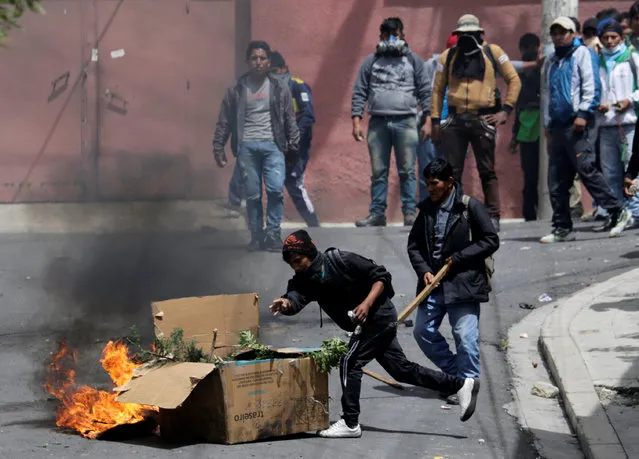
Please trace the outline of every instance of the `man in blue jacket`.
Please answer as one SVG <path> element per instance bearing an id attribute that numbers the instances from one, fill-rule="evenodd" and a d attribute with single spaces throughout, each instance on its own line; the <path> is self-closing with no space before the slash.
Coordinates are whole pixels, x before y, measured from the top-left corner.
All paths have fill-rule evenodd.
<path id="1" fill-rule="evenodd" d="M 287 83 L 291 91 L 297 124 L 300 132 L 300 144 L 297 161 L 287 165 L 285 184 L 287 190 L 296 208 L 309 227 L 316 227 L 320 226 L 319 220 L 304 184 L 304 175 L 309 158 L 312 136 L 312 130 L 315 120 L 311 88 L 303 80 L 293 77 L 281 53 L 274 50 L 271 54 L 271 67 L 275 75 Z"/>
<path id="2" fill-rule="evenodd" d="M 608 211 L 609 218 L 601 229 L 610 231 L 610 237 L 618 236 L 630 219 L 630 214 L 622 209 L 622 205 L 612 193 L 602 174 L 595 166 L 594 140 L 592 136 L 596 135 L 595 112 L 600 102 L 596 89 L 596 76 L 590 51 L 584 46 L 574 42 L 576 27 L 574 21 L 568 17 L 558 17 L 552 24 L 550 30 L 555 50 L 545 61 L 543 71 L 545 77 L 544 94 L 544 119 L 549 155 L 548 181 L 551 203 L 553 210 L 553 232 L 541 238 L 540 243 L 549 243 L 570 241 L 575 239 L 569 204 L 569 191 L 576 173 L 598 204 Z"/>

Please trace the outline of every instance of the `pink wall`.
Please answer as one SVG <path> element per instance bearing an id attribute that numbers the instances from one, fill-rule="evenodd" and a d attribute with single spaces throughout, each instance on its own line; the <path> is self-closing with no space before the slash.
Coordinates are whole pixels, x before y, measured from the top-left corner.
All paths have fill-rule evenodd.
<path id="1" fill-rule="evenodd" d="M 434 1 L 430 0 L 266 0 L 253 2 L 253 37 L 266 40 L 283 53 L 294 73 L 311 83 L 315 99 L 317 119 L 311 160 L 307 174 L 307 186 L 322 218 L 339 221 L 351 221 L 367 214 L 369 201 L 370 165 L 367 148 L 364 143 L 355 143 L 351 137 L 350 104 L 352 86 L 361 61 L 372 51 L 378 40 L 378 27 L 383 18 L 396 15 L 403 18 L 408 39 L 413 49 L 426 58 L 443 49 L 447 37 L 461 14 L 470 13 L 477 15 L 486 31 L 486 40 L 499 44 L 514 59 L 518 58 L 517 40 L 525 32 L 541 33 L 541 3 L 522 0 L 483 0 L 481 6 L 469 6 L 465 0 Z M 522 177 L 518 158 L 507 151 L 511 127 L 510 123 L 500 129 L 497 157 L 497 173 L 500 180 L 503 217 L 520 217 Z M 608 5 L 626 11 L 632 2 L 582 2 L 580 8 L 582 21 Z M 392 185 L 389 189 L 388 218 L 402 219 L 396 173 L 393 167 Z M 469 158 L 464 177 L 465 186 L 476 196 L 483 196 L 473 157 Z M 288 216 L 298 218 L 290 205 L 286 207 Z"/>
<path id="2" fill-rule="evenodd" d="M 0 51 L 0 202 L 121 200 L 182 198 L 201 199 L 224 195 L 226 188 L 223 175 L 214 164 L 211 144 L 212 134 L 223 93 L 235 76 L 234 2 L 180 2 L 173 0 L 145 0 L 107 1 L 59 0 L 46 3 L 47 15 L 25 14 L 22 21 L 23 29 L 14 31 L 8 48 Z M 54 92 L 51 82 L 68 71 L 68 85 L 59 84 Z M 124 50 L 124 57 L 111 57 L 111 51 Z M 98 60 L 91 60 L 94 46 L 97 50 Z"/>

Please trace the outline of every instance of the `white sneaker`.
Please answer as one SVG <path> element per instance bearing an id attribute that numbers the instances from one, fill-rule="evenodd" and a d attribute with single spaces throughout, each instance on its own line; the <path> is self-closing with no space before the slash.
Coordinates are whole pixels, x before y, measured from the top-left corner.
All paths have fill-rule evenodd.
<path id="1" fill-rule="evenodd" d="M 565 242 L 574 241 L 576 238 L 574 231 L 566 229 L 558 228 L 551 233 L 545 236 L 540 239 L 540 243 L 546 244 L 550 243 Z"/>
<path id="2" fill-rule="evenodd" d="M 362 434 L 361 429 L 359 424 L 354 428 L 348 427 L 343 419 L 340 420 L 331 425 L 329 428 L 318 432 L 318 436 L 326 438 L 359 438 Z"/>
<path id="3" fill-rule="evenodd" d="M 632 217 L 631 213 L 626 209 L 624 209 L 619 216 L 617 221 L 614 227 L 610 230 L 609 237 L 612 238 L 619 237 L 626 228 L 631 223 Z"/>
<path id="4" fill-rule="evenodd" d="M 475 410 L 480 384 L 480 380 L 477 378 L 466 378 L 463 386 L 457 393 L 459 398 L 460 412 L 460 420 L 463 422 L 467 421 L 473 414 Z"/>

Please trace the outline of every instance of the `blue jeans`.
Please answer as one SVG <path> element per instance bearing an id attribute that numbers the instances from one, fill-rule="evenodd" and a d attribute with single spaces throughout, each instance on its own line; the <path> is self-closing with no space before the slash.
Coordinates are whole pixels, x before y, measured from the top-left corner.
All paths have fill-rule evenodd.
<path id="1" fill-rule="evenodd" d="M 419 186 L 419 201 L 423 201 L 429 197 L 428 189 L 423 174 L 424 168 L 433 160 L 441 157 L 431 140 L 420 140 L 417 151 Z"/>
<path id="2" fill-rule="evenodd" d="M 479 302 L 462 303 L 451 305 L 444 304 L 441 298 L 430 297 L 427 301 L 421 304 L 418 309 L 414 331 L 414 337 L 424 354 L 438 367 L 446 373 L 460 377 L 480 377 L 479 326 L 480 306 Z M 452 353 L 447 342 L 439 331 L 442 320 L 447 313 L 455 342 L 456 354 Z"/>
<path id="3" fill-rule="evenodd" d="M 266 220 L 266 235 L 280 237 L 280 228 L 283 217 L 283 190 L 286 171 L 285 159 L 283 153 L 279 150 L 274 142 L 242 142 L 238 150 L 237 165 L 241 175 L 246 195 L 246 203 L 249 229 L 253 241 L 262 241 L 264 234 L 264 219 L 262 203 L 262 178 L 267 192 Z"/>
<path id="4" fill-rule="evenodd" d="M 240 207 L 242 200 L 245 200 L 246 193 L 245 192 L 242 177 L 239 166 L 237 161 L 236 161 L 231 179 L 229 183 L 228 197 L 228 201 L 231 205 L 236 207 Z"/>
<path id="5" fill-rule="evenodd" d="M 418 134 L 415 115 L 405 116 L 372 116 L 369 122 L 367 138 L 372 170 L 370 215 L 384 215 L 387 207 L 388 177 L 390 165 L 391 149 L 394 149 L 396 161 L 400 182 L 400 195 L 402 203 L 402 211 L 404 215 L 416 212 L 416 187 L 415 169 L 416 153 L 418 142 Z"/>
<path id="6" fill-rule="evenodd" d="M 623 183 L 625 168 L 629 160 L 631 153 L 635 131 L 634 125 L 625 125 L 621 127 L 627 146 L 626 158 L 622 158 L 621 139 L 621 134 L 619 126 L 611 126 L 601 127 L 599 131 L 600 141 L 600 166 L 605 179 L 617 199 L 621 202 L 626 202 L 626 207 L 631 213 L 633 217 L 639 217 L 639 197 L 635 196 L 630 199 L 625 198 Z"/>

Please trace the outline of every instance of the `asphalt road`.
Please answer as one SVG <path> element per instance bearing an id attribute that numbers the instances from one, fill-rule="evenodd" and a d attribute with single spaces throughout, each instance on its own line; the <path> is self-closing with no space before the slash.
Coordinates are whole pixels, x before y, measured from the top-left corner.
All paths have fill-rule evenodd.
<path id="1" fill-rule="evenodd" d="M 443 411 L 435 393 L 415 388 L 402 393 L 365 377 L 362 395 L 363 438 L 359 440 L 327 440 L 305 435 L 251 444 L 230 446 L 212 445 L 167 446 L 157 438 L 128 443 L 91 441 L 55 429 L 54 402 L 42 390 L 46 361 L 61 337 L 79 351 L 77 381 L 107 389 L 107 379 L 97 359 L 106 339 L 123 336 L 134 323 L 148 339 L 153 331 L 148 304 L 153 300 L 207 294 L 257 292 L 261 295 L 262 341 L 275 345 L 315 346 L 328 337 L 343 335 L 327 318 L 320 329 L 317 305 L 310 305 L 298 316 L 280 319 L 271 317 L 265 307 L 283 291 L 290 272 L 277 253 L 247 253 L 244 249 L 246 235 L 211 231 L 185 234 L 109 235 L 0 235 L 0 458 L 165 458 L 177 456 L 185 458 L 223 457 L 394 458 L 536 458 L 530 439 L 503 408 L 512 401 L 509 385 L 509 370 L 498 344 L 510 326 L 529 312 L 517 305 L 522 302 L 537 305 L 541 293 L 557 299 L 637 264 L 636 233 L 613 241 L 584 229 L 576 243 L 543 247 L 535 241 L 548 230 L 547 224 L 503 224 L 502 245 L 496 260 L 495 295 L 482 309 L 481 332 L 483 374 L 478 411 L 470 421 L 461 425 L 456 411 Z M 407 231 L 401 228 L 354 229 L 317 229 L 311 233 L 320 247 L 334 246 L 368 255 L 393 273 L 398 311 L 409 303 L 414 294 L 416 278 L 405 254 Z M 411 359 L 428 364 L 412 338 L 412 329 L 400 327 L 400 341 Z M 337 375 L 331 375 L 331 418 L 336 421 L 340 413 Z M 375 363 L 369 369 L 384 373 Z"/>

